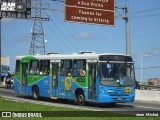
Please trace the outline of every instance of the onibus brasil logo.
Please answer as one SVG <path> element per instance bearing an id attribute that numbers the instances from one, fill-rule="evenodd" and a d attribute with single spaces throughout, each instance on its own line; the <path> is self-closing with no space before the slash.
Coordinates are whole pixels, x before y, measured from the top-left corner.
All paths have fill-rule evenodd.
<path id="1" fill-rule="evenodd" d="M 2 117 L 8 118 L 11 117 L 42 117 L 41 113 L 37 112 L 38 113 L 30 112 L 2 112 Z"/>

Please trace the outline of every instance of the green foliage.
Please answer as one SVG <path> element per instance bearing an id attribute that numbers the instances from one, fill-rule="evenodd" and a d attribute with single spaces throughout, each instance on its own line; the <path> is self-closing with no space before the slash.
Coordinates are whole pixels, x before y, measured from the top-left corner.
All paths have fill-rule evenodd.
<path id="1" fill-rule="evenodd" d="M 1 103 L 0 107 L 0 111 L 19 111 L 25 112 L 30 111 L 28 112 L 44 111 L 42 112 L 48 111 L 52 111 L 51 114 L 56 114 L 56 113 L 60 114 L 58 115 L 59 117 L 51 117 L 33 118 L 17 118 L 19 117 L 13 118 L 0 118 L 2 120 L 26 120 L 24 119 L 29 120 L 27 119 L 32 120 L 54 120 L 52 119 L 61 120 L 83 120 L 81 119 L 88 120 L 114 120 L 129 120 L 127 119 L 134 120 L 159 120 L 159 118 L 157 117 L 132 117 L 134 115 L 127 115 L 119 114 L 110 112 L 106 112 L 102 113 L 105 114 L 105 117 L 96 117 L 96 115 L 91 112 L 93 111 L 87 111 L 75 109 L 63 107 L 57 107 L 44 105 L 34 104 L 23 102 L 19 102 L 7 100 L 3 98 L 0 98 L 0 103 Z M 70 117 L 66 117 L 62 115 L 61 114 L 66 113 L 64 112 L 68 113 L 69 112 L 73 113 L 73 117 L 72 114 Z M 78 113 L 79 111 L 79 115 L 78 117 L 74 117 L 74 113 Z M 88 118 L 85 114 L 85 117 L 84 118 L 83 114 L 86 113 L 88 114 Z M 98 111 L 98 113 L 102 112 L 104 111 Z M 82 114 L 82 115 L 80 118 L 79 116 Z M 132 116 L 131 117 L 127 117 L 130 116 Z M 59 116 L 63 116 L 61 117 Z M 107 116 L 109 117 L 106 117 Z"/>

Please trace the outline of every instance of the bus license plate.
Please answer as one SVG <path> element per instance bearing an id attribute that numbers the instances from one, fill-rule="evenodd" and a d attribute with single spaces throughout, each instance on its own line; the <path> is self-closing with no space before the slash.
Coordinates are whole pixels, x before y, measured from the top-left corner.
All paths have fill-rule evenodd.
<path id="1" fill-rule="evenodd" d="M 123 100 L 123 98 L 117 98 L 118 102 L 119 101 Z"/>

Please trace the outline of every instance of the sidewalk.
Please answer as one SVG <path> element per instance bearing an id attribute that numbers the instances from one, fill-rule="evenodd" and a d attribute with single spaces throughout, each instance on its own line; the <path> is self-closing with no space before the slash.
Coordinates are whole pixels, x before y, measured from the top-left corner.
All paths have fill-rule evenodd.
<path id="1" fill-rule="evenodd" d="M 3 81 L 4 82 L 0 81 L 0 86 L 5 86 L 5 82 Z"/>
<path id="2" fill-rule="evenodd" d="M 137 100 L 135 98 L 135 102 L 145 103 L 156 104 L 160 105 L 160 102 L 158 101 L 154 102 L 156 101 L 149 101 Z"/>
<path id="3" fill-rule="evenodd" d="M 0 85 L 0 88 L 5 88 L 5 85 Z"/>

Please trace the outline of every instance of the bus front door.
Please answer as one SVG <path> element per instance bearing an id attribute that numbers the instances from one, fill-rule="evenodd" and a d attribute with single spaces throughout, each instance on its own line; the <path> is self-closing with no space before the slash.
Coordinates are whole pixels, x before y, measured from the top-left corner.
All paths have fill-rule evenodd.
<path id="1" fill-rule="evenodd" d="M 88 81 L 89 82 L 88 84 L 89 86 L 88 87 L 88 91 L 89 95 L 88 93 L 88 99 L 92 101 L 95 101 L 96 99 L 96 63 L 90 63 L 88 64 L 89 72 L 88 78 L 89 76 Z"/>
<path id="2" fill-rule="evenodd" d="M 28 74 L 28 63 L 22 63 L 22 71 L 21 84 L 21 94 L 26 94 L 27 78 Z"/>
<path id="3" fill-rule="evenodd" d="M 59 64 L 57 63 L 52 63 L 52 76 L 51 80 L 52 78 L 51 82 L 50 86 L 51 84 L 50 88 L 52 89 L 50 89 L 51 97 L 57 97 L 58 93 L 58 72 Z"/>

